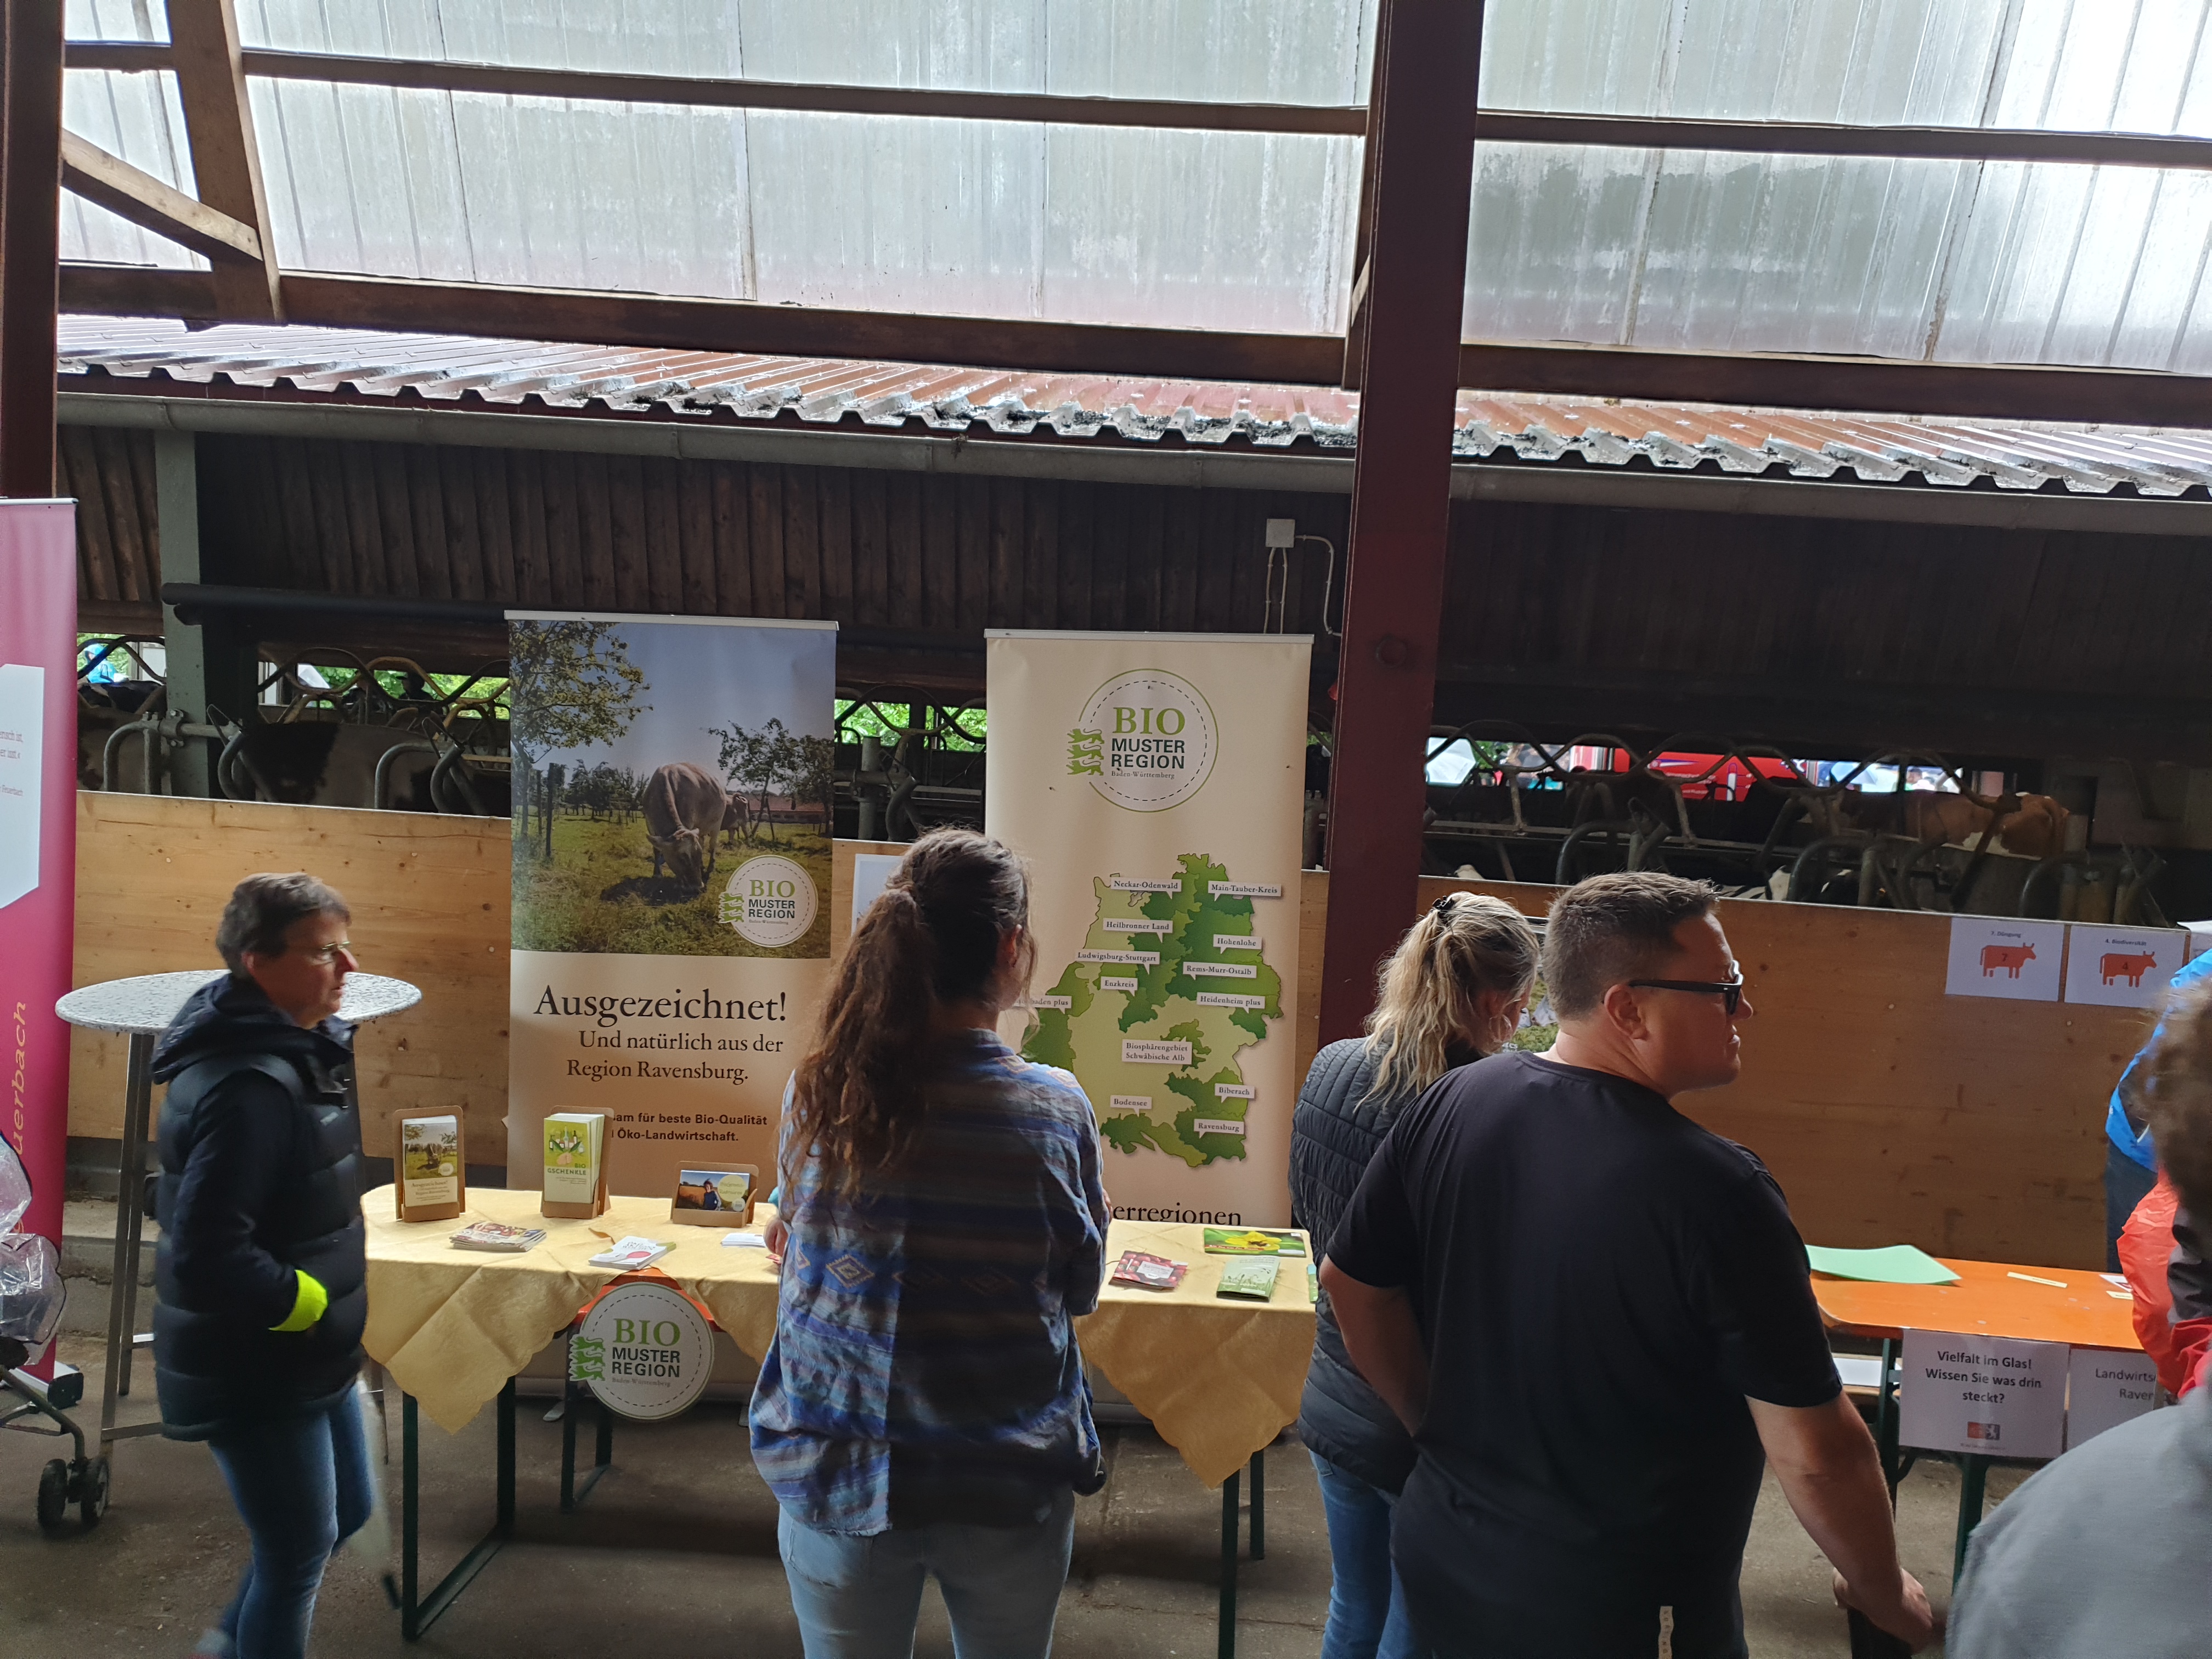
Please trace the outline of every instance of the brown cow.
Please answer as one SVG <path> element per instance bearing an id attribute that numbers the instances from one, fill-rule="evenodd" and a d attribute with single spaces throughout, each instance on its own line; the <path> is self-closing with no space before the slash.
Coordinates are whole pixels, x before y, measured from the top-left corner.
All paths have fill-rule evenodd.
<path id="1" fill-rule="evenodd" d="M 678 763 L 661 766 L 653 774 L 643 791 L 641 805 L 647 838 L 653 852 L 653 876 L 659 877 L 664 859 L 680 883 L 692 891 L 701 890 L 714 868 L 717 839 L 726 810 L 726 793 L 722 785 L 695 764 Z"/>
<path id="2" fill-rule="evenodd" d="M 1856 831 L 1908 836 L 1929 848 L 1945 844 L 1980 848 L 1985 835 L 2005 854 L 2040 860 L 2064 851 L 2069 810 L 2051 797 L 2036 794 L 1990 798 L 1920 790 L 1897 793 L 1850 790 L 1815 805 L 1808 813 L 1822 835 Z"/>
<path id="3" fill-rule="evenodd" d="M 2036 953 L 2033 945 L 2006 946 L 1991 944 L 1984 946 L 1979 957 L 1984 977 L 1992 977 L 2000 969 L 2007 970 L 2008 978 L 2017 980 L 2026 962 L 2035 959 Z"/>

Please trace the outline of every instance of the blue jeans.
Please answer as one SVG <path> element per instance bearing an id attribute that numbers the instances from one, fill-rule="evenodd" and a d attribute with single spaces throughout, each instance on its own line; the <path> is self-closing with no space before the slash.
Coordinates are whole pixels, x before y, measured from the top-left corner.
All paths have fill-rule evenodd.
<path id="1" fill-rule="evenodd" d="M 1332 1551 L 1332 1587 L 1322 1659 L 1420 1659 L 1425 1651 L 1410 1623 L 1390 1556 L 1390 1526 L 1395 1498 L 1310 1452 L 1319 1481 Z"/>
<path id="2" fill-rule="evenodd" d="M 956 1659 L 1046 1659 L 1072 1550 L 1074 1501 L 1072 1492 L 1062 1489 L 1043 1522 L 1009 1528 L 941 1522 L 866 1536 L 818 1531 L 782 1511 L 777 1535 L 806 1659 L 909 1659 L 926 1576 L 935 1574 L 951 1619 Z"/>
<path id="3" fill-rule="evenodd" d="M 251 1539 L 251 1560 L 217 1628 L 239 1659 L 304 1659 L 317 1594 L 327 1559 L 340 1542 L 364 1524 L 371 1511 L 372 1476 L 359 1407 L 351 1392 L 325 1413 L 271 1420 L 214 1438 L 210 1443 Z"/>

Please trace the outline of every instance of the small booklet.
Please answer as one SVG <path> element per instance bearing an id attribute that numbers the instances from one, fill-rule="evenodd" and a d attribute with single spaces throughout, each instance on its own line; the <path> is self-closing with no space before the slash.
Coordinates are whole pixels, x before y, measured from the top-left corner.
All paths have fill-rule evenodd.
<path id="1" fill-rule="evenodd" d="M 725 1234 L 721 1241 L 724 1247 L 754 1248 L 766 1249 L 766 1243 L 763 1234 L 758 1231 L 734 1231 Z"/>
<path id="2" fill-rule="evenodd" d="M 589 1258 L 590 1265 L 633 1271 L 649 1265 L 671 1251 L 672 1244 L 636 1236 L 626 1236 L 608 1249 Z"/>
<path id="3" fill-rule="evenodd" d="M 1217 1291 L 1217 1297 L 1264 1302 L 1271 1300 L 1279 1265 L 1273 1260 L 1239 1260 L 1224 1263 Z"/>
<path id="4" fill-rule="evenodd" d="M 1207 1254 L 1241 1255 L 1275 1255 L 1304 1256 L 1306 1253 L 1304 1243 L 1297 1233 L 1280 1230 L 1256 1229 L 1229 1229 L 1209 1227 L 1203 1229 L 1204 1249 Z"/>
<path id="5" fill-rule="evenodd" d="M 454 1248 L 489 1252 L 519 1253 L 531 1249 L 548 1237 L 544 1230 L 520 1227 L 487 1220 L 476 1222 L 450 1236 L 450 1243 Z"/>
<path id="6" fill-rule="evenodd" d="M 1111 1273 L 1110 1283 L 1153 1290 L 1171 1290 L 1180 1284 L 1188 1271 L 1188 1265 L 1134 1249 L 1123 1253 Z"/>

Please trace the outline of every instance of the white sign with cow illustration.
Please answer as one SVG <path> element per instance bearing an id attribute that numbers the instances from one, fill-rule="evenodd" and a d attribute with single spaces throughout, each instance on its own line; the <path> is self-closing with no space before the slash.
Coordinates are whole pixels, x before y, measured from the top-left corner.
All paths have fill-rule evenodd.
<path id="1" fill-rule="evenodd" d="M 511 734 L 514 781 L 508 1129 L 511 1168 L 535 1168 L 541 1121 L 555 1110 L 606 1113 L 608 1184 L 617 1194 L 665 1195 L 682 1167 L 733 1161 L 773 1165 L 782 1091 L 811 1026 L 828 971 L 836 632 L 832 624 L 707 618 L 510 612 Z"/>
<path id="2" fill-rule="evenodd" d="M 2064 999 L 2069 1002 L 2152 1007 L 2162 1005 L 2172 976 L 2188 960 L 2188 934 L 2181 929 L 2131 928 L 2087 923 L 2071 925 Z"/>
<path id="3" fill-rule="evenodd" d="M 2060 999 L 2067 925 L 2055 921 L 1960 915 L 1952 921 L 1946 989 L 1948 994 L 2057 1002 Z"/>

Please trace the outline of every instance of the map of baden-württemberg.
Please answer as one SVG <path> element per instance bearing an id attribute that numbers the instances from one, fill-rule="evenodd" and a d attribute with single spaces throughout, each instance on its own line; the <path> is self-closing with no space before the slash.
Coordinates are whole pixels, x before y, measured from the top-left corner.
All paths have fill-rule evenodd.
<path id="1" fill-rule="evenodd" d="M 1264 960 L 1263 940 L 1254 934 L 1253 902 L 1207 854 L 1185 853 L 1171 878 L 1093 878 L 1097 912 L 1081 949 L 1046 995 L 1038 997 L 1039 1023 L 1024 1051 L 1030 1059 L 1076 1071 L 1098 1111 L 1103 1137 L 1127 1153 L 1151 1147 L 1195 1167 L 1246 1156 L 1246 1119 L 1255 1093 L 1238 1064 L 1238 1053 L 1267 1037 L 1267 1022 L 1282 1018 L 1280 976 Z"/>

